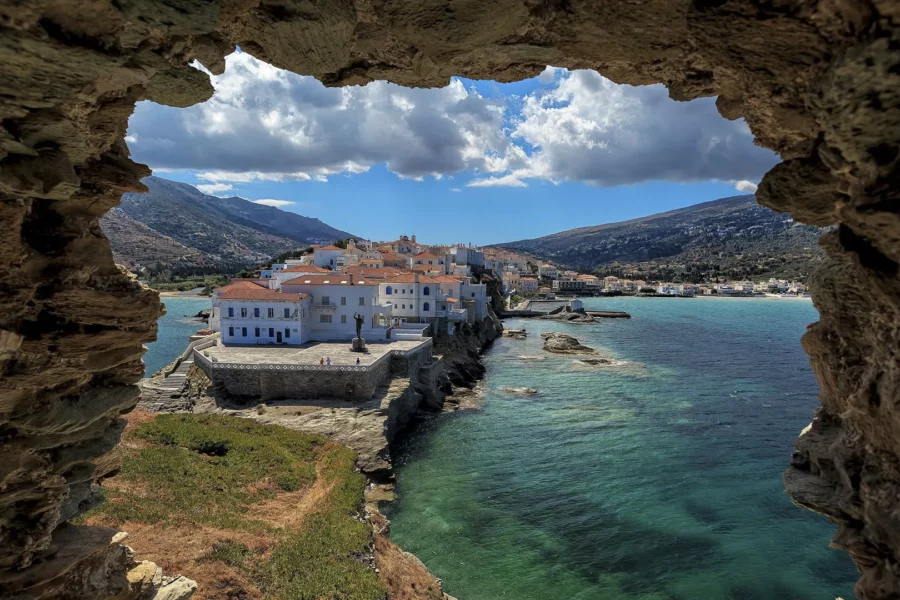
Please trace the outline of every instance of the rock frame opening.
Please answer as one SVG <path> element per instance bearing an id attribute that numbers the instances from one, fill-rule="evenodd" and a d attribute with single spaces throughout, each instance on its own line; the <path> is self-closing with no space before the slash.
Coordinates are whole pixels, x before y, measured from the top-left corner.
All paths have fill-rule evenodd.
<path id="1" fill-rule="evenodd" d="M 616 82 L 636 85 L 664 83 L 677 101 L 715 95 L 722 116 L 746 119 L 759 144 L 778 152 L 784 160 L 766 175 L 756 195 L 761 203 L 807 224 L 837 227 L 820 240 L 828 257 L 810 283 L 820 318 L 802 338 L 820 386 L 821 406 L 801 436 L 783 481 L 794 502 L 827 516 L 839 526 L 833 544 L 848 551 L 862 572 L 855 594 L 866 600 L 896 597 L 900 590 L 900 266 L 900 2 L 893 0 L 744 1 L 736 0 L 657 0 L 641 4 L 620 0 L 592 3 L 563 0 L 425 0 L 414 3 L 343 0 L 317 4 L 300 0 L 180 1 L 121 0 L 0 2 L 0 194 L 4 234 L 0 241 L 0 357 L 4 374 L 0 390 L 0 588 L 10 595 L 104 597 L 124 581 L 124 573 L 96 557 L 109 536 L 66 524 L 98 501 L 97 481 L 114 473 L 123 414 L 137 403 L 143 343 L 153 340 L 160 309 L 159 297 L 116 268 L 98 220 L 127 191 L 142 191 L 147 168 L 129 160 L 124 135 L 135 102 L 145 99 L 181 108 L 208 99 L 213 90 L 205 74 L 187 65 L 195 59 L 217 75 L 236 46 L 272 64 L 338 86 L 382 79 L 409 86 L 444 86 L 452 75 L 509 82 L 535 76 L 547 65 L 594 69 Z M 105 568 L 105 578 L 83 576 Z"/>

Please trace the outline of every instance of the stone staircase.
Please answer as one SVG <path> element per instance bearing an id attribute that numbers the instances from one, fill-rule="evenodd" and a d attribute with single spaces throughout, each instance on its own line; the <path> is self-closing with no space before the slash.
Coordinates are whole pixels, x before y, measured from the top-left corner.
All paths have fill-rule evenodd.
<path id="1" fill-rule="evenodd" d="M 142 396 L 139 402 L 139 407 L 155 412 L 175 412 L 190 410 L 189 401 L 182 399 L 182 395 L 186 388 L 186 380 L 189 370 L 194 365 L 192 353 L 187 358 L 183 359 L 177 368 L 158 384 L 154 384 L 147 380 L 141 381 Z"/>

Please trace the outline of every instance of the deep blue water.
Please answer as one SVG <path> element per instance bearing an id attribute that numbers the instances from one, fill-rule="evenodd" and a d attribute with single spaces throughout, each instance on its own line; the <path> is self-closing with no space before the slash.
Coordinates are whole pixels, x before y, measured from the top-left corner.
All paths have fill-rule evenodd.
<path id="1" fill-rule="evenodd" d="M 162 297 L 162 301 L 166 307 L 166 314 L 159 319 L 157 340 L 147 345 L 148 349 L 143 358 L 145 363 L 145 376 L 148 377 L 161 368 L 169 364 L 185 350 L 190 338 L 197 330 L 202 329 L 206 326 L 205 322 L 190 318 L 201 310 L 210 307 L 210 299 L 206 297 Z"/>
<path id="2" fill-rule="evenodd" d="M 422 559 L 445 584 L 445 591 L 464 600 L 663 600 L 686 599 L 832 600 L 837 597 L 851 598 L 856 571 L 846 554 L 827 547 L 835 528 L 821 517 L 793 506 L 782 489 L 781 474 L 788 464 L 794 438 L 811 419 L 818 387 L 799 342 L 807 324 L 818 318 L 810 302 L 785 300 L 620 298 L 585 300 L 587 308 L 630 311 L 634 318 L 584 325 L 508 320 L 506 327 L 527 327 L 527 341 L 500 339 L 486 357 L 485 401 L 481 411 L 442 416 L 409 442 L 398 475 L 398 501 L 387 507 L 393 540 Z M 615 366 L 591 368 L 541 351 L 541 331 L 569 332 L 618 362 Z M 539 395 L 523 399 L 500 391 L 505 386 L 537 387 Z"/>

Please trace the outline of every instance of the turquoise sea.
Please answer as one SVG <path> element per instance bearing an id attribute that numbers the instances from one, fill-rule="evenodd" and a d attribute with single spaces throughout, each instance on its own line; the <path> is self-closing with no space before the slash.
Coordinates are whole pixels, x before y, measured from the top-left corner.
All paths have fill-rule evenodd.
<path id="1" fill-rule="evenodd" d="M 486 355 L 485 399 L 482 410 L 439 416 L 406 443 L 398 473 L 398 502 L 386 506 L 393 540 L 422 559 L 451 594 L 463 600 L 828 600 L 851 597 L 856 571 L 846 553 L 827 547 L 835 528 L 823 518 L 793 506 L 780 483 L 798 433 L 809 423 L 816 405 L 817 385 L 799 341 L 807 325 L 818 318 L 808 301 L 737 299 L 585 299 L 586 309 L 630 311 L 634 318 L 583 325 L 510 320 L 505 327 L 527 327 L 527 341 L 500 339 Z M 616 361 L 615 366 L 589 367 L 541 351 L 540 332 L 567 331 Z M 505 386 L 538 388 L 537 396 L 519 397 L 500 391 Z"/>
<path id="2" fill-rule="evenodd" d="M 189 342 L 189 338 L 198 330 L 206 326 L 205 322 L 190 318 L 201 310 L 210 307 L 210 299 L 206 297 L 162 297 L 162 301 L 166 307 L 166 314 L 159 319 L 157 340 L 147 345 L 148 349 L 143 358 L 145 363 L 145 377 L 148 377 L 161 368 L 169 364 L 183 352 Z"/>

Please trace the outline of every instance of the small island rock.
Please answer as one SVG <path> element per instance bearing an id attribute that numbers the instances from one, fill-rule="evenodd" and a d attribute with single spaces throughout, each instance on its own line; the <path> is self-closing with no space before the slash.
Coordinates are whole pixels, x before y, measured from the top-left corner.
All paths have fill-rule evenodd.
<path id="1" fill-rule="evenodd" d="M 548 332 L 540 335 L 544 342 L 543 349 L 548 352 L 560 354 L 591 354 L 596 353 L 594 349 L 583 345 L 575 338 L 569 335 L 558 332 Z"/>

